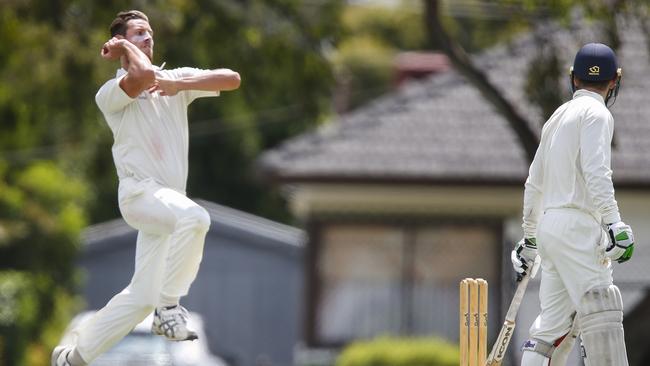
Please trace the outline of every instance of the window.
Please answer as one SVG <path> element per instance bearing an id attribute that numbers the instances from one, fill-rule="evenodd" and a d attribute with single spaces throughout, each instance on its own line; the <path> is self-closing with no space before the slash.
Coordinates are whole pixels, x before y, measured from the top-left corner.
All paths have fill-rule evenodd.
<path id="1" fill-rule="evenodd" d="M 315 338 L 319 344 L 336 344 L 359 338 L 368 338 L 384 334 L 399 335 L 427 335 L 436 334 L 453 339 L 458 337 L 458 282 L 465 277 L 483 277 L 493 284 L 497 284 L 501 254 L 497 232 L 494 226 L 474 224 L 423 226 L 413 225 L 407 226 L 332 224 L 323 226 L 316 268 L 320 292 L 317 297 L 320 302 L 316 305 Z M 493 305 L 497 299 L 496 291 L 492 291 L 490 300 Z"/>

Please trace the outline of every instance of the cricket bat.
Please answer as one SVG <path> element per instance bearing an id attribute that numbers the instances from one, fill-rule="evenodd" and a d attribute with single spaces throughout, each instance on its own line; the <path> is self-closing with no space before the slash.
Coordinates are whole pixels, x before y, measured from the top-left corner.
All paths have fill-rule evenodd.
<path id="1" fill-rule="evenodd" d="M 530 278 L 530 274 L 528 274 L 520 279 L 519 283 L 507 312 L 504 323 L 501 329 L 497 339 L 493 347 L 486 360 L 486 366 L 500 366 L 506 353 L 507 348 L 514 332 L 516 316 L 526 290 Z"/>

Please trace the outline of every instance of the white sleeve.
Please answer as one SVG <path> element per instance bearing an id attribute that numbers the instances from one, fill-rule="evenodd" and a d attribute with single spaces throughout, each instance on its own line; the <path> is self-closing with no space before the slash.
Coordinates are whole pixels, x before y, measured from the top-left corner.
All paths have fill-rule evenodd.
<path id="1" fill-rule="evenodd" d="M 183 94 L 187 104 L 189 104 L 194 100 L 198 98 L 207 97 L 215 97 L 220 95 L 220 91 L 213 91 L 191 90 L 187 90 L 180 92 Z M 187 67 L 183 67 L 173 70 L 177 72 L 176 75 L 180 78 L 185 77 L 189 77 L 198 75 L 209 70 Z"/>
<path id="2" fill-rule="evenodd" d="M 525 238 L 532 238 L 536 237 L 537 225 L 539 214 L 541 210 L 543 191 L 543 159 L 541 150 L 539 146 L 529 170 L 529 174 L 525 184 L 523 210 L 523 222 L 522 226 Z"/>
<path id="3" fill-rule="evenodd" d="M 613 118 L 609 112 L 590 108 L 585 114 L 580 133 L 580 161 L 588 192 L 599 211 L 605 224 L 617 222 L 621 220 L 615 195 L 612 179 L 611 160 L 611 143 L 613 135 Z"/>
<path id="4" fill-rule="evenodd" d="M 125 108 L 125 107 L 136 99 L 129 97 L 123 89 L 118 85 L 126 73 L 114 79 L 108 81 L 100 88 L 95 97 L 96 102 L 99 108 L 105 115 L 114 113 Z"/>

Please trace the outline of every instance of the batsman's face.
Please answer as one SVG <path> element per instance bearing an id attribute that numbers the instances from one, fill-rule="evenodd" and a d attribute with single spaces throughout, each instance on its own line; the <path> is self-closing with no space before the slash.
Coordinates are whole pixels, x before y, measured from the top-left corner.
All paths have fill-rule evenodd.
<path id="1" fill-rule="evenodd" d="M 154 44 L 153 35 L 154 33 L 147 21 L 140 19 L 131 19 L 127 24 L 126 39 L 135 45 L 151 60 L 153 60 L 153 48 Z"/>

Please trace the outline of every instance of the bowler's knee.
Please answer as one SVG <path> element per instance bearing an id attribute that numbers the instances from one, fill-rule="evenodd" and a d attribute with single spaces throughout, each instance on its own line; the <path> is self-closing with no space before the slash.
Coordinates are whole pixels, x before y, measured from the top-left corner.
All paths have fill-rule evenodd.
<path id="1" fill-rule="evenodd" d="M 154 310 L 157 304 L 158 300 L 158 295 L 151 292 L 146 293 L 138 294 L 134 298 L 134 304 L 137 309 L 139 313 L 143 313 L 148 314 Z"/>
<path id="2" fill-rule="evenodd" d="M 124 296 L 128 296 L 128 303 L 132 306 L 138 309 L 139 312 L 149 313 L 147 311 L 151 312 L 157 306 L 160 294 L 160 284 L 149 281 L 138 281 L 136 282 L 132 281 L 128 287 L 119 295 Z"/>
<path id="3" fill-rule="evenodd" d="M 140 314 L 144 315 L 145 317 L 149 314 L 153 312 L 156 307 L 153 302 L 147 302 L 146 304 L 142 304 L 140 307 Z"/>
<path id="4" fill-rule="evenodd" d="M 208 212 L 202 207 L 197 205 L 189 208 L 185 211 L 183 217 L 183 221 L 191 226 L 195 230 L 203 232 L 207 232 L 210 226 L 211 222 L 210 216 Z"/>

